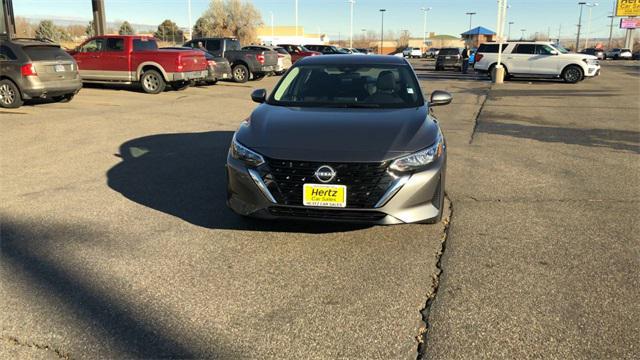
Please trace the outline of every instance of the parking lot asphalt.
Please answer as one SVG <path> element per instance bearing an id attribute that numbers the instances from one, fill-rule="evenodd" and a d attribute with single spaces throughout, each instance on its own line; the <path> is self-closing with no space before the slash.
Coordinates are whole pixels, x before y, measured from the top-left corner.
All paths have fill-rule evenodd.
<path id="1" fill-rule="evenodd" d="M 271 358 L 415 358 L 425 325 L 422 313 L 428 315 L 428 329 L 421 356 L 430 358 L 627 356 L 637 354 L 639 316 L 634 304 L 638 296 L 638 154 L 639 150 L 638 67 L 621 62 L 604 68 L 602 77 L 575 85 L 554 82 L 516 81 L 493 87 L 483 76 L 433 72 L 423 60 L 413 62 L 425 91 L 448 90 L 455 96 L 452 105 L 435 109 L 447 138 L 449 161 L 447 192 L 453 212 L 441 224 L 368 227 L 248 221 L 233 215 L 225 206 L 224 157 L 233 132 L 255 107 L 248 97 L 253 87 L 273 87 L 277 77 L 241 85 L 228 83 L 149 95 L 123 88 L 86 87 L 70 104 L 35 103 L 15 110 L 0 110 L 2 252 L 0 270 L 1 357 L 47 358 L 144 357 Z"/>

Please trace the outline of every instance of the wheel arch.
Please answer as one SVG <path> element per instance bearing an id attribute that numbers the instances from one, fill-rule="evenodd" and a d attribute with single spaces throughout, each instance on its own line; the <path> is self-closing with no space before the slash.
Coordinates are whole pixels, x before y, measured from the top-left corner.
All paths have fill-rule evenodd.
<path id="1" fill-rule="evenodd" d="M 156 62 L 151 61 L 147 61 L 140 64 L 137 69 L 136 74 L 136 81 L 140 81 L 142 75 L 145 71 L 152 70 L 158 71 L 163 77 L 165 81 L 168 81 L 169 78 L 168 78 L 167 74 L 162 66 Z"/>
<path id="2" fill-rule="evenodd" d="M 576 67 L 581 70 L 582 76 L 580 80 L 584 79 L 586 72 L 585 68 L 580 64 L 576 63 L 569 63 L 563 67 L 560 73 L 560 76 L 564 76 L 563 75 L 565 71 L 566 70 L 571 67 Z"/>

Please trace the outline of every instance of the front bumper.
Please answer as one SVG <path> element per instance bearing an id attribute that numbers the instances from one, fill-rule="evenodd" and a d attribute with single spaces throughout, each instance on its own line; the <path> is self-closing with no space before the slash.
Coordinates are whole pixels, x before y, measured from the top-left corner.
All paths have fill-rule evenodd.
<path id="1" fill-rule="evenodd" d="M 298 205 L 284 205 L 277 202 L 272 195 L 268 198 L 251 175 L 244 163 L 228 156 L 226 168 L 228 185 L 227 190 L 227 204 L 235 212 L 241 215 L 267 219 L 286 219 L 367 223 L 385 225 L 428 221 L 438 217 L 443 205 L 444 190 L 446 167 L 446 152 L 439 159 L 424 170 L 405 176 L 399 189 L 396 193 L 387 191 L 383 196 L 375 200 L 376 206 L 369 208 L 337 208 L 313 207 Z M 347 190 L 347 206 L 349 203 L 349 184 Z M 390 194 L 386 201 L 383 199 Z"/>
<path id="2" fill-rule="evenodd" d="M 592 77 L 599 76 L 601 68 L 601 66 L 599 65 L 589 65 L 584 75 L 586 77 Z"/>

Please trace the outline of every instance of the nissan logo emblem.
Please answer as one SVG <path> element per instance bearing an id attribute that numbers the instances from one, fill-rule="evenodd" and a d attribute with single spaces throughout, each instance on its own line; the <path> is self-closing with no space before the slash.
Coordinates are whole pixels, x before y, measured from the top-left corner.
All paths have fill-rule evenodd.
<path id="1" fill-rule="evenodd" d="M 315 172 L 314 175 L 319 181 L 323 183 L 327 183 L 331 181 L 335 178 L 336 174 L 336 171 L 331 167 L 327 165 L 322 165 L 324 166 L 320 166 Z"/>

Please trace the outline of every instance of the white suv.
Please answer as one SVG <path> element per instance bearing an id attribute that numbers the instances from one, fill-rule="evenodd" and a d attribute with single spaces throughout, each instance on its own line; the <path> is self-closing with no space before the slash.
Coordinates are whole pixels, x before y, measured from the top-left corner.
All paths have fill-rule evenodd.
<path id="1" fill-rule="evenodd" d="M 414 57 L 418 58 L 422 57 L 422 53 L 420 48 L 416 48 L 408 47 L 409 48 L 405 48 L 402 53 L 404 57 L 414 58 Z"/>
<path id="2" fill-rule="evenodd" d="M 612 59 L 616 60 L 621 59 L 625 59 L 629 60 L 632 59 L 632 54 L 630 49 L 627 49 L 615 48 L 611 50 L 606 52 L 605 57 L 608 59 Z"/>
<path id="3" fill-rule="evenodd" d="M 570 83 L 575 83 L 587 77 L 593 77 L 599 75 L 600 65 L 596 57 L 591 55 L 571 53 L 565 49 L 550 42 L 510 42 L 503 44 L 502 62 L 505 68 L 505 75 L 509 76 L 561 78 Z M 480 46 L 475 56 L 474 69 L 479 72 L 486 72 L 491 73 L 497 63 L 498 49 L 498 43 L 487 43 Z"/>

